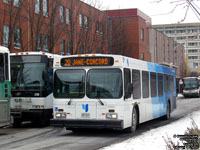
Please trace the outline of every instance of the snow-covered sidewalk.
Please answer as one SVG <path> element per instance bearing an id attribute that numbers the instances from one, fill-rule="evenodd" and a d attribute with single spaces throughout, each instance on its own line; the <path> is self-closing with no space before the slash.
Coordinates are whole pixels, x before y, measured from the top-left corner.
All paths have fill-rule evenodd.
<path id="1" fill-rule="evenodd" d="M 187 127 L 191 127 L 192 125 L 192 118 L 198 126 L 199 129 L 200 127 L 200 111 L 196 111 L 191 114 L 189 114 L 185 117 L 167 125 L 154 129 L 151 130 L 140 135 L 136 137 L 131 138 L 123 142 L 106 147 L 101 149 L 102 150 L 152 150 L 166 150 L 166 144 L 164 138 L 167 139 L 167 137 L 171 138 L 173 140 L 172 141 L 176 142 L 181 138 L 176 136 L 179 135 L 184 135 L 184 133 L 187 129 Z"/>

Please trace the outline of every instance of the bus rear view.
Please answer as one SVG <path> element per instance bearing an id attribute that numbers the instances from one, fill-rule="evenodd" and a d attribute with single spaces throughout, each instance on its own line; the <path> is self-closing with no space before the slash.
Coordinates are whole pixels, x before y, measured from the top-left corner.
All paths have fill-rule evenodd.
<path id="1" fill-rule="evenodd" d="M 194 77 L 187 77 L 183 79 L 183 96 L 186 97 L 195 97 L 193 96 L 197 97 L 200 97 L 200 90 L 198 78 Z"/>

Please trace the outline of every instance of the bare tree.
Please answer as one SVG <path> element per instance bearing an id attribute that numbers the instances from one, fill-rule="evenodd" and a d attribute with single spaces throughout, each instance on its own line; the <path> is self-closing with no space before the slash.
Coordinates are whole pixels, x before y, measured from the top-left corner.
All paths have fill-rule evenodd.
<path id="1" fill-rule="evenodd" d="M 94 0 L 90 5 L 94 6 L 92 7 L 87 5 L 79 0 L 70 0 L 69 8 L 70 10 L 70 22 L 66 29 L 66 33 L 70 43 L 70 54 L 85 53 L 90 53 L 94 52 L 99 49 L 100 50 L 105 49 L 107 42 L 106 32 L 107 26 L 107 19 L 105 15 L 101 12 L 101 15 L 99 15 L 100 11 L 98 14 L 97 11 L 94 7 L 98 4 L 93 2 L 95 2 Z M 97 23 L 98 24 L 100 25 L 98 27 Z"/>
<path id="2" fill-rule="evenodd" d="M 14 3 L 13 5 L 14 0 L 9 1 L 7 2 L 11 5 L 6 5 L 4 8 L 3 12 L 4 16 L 3 14 L 3 20 L 2 24 L 7 24 L 8 30 L 8 35 L 4 35 L 2 39 L 1 40 L 1 44 L 7 46 L 10 50 L 12 47 L 13 40 L 12 36 L 13 38 L 15 28 L 20 26 L 20 22 L 22 18 L 23 19 L 21 16 L 21 3 L 15 5 L 19 8 L 15 8 Z M 4 31 L 4 26 L 2 26 L 2 30 L 0 31 Z M 5 37 L 7 41 L 7 43 L 4 43 Z M 8 45 L 5 45 L 6 44 Z"/>
<path id="3" fill-rule="evenodd" d="M 198 0 L 168 0 L 169 3 L 173 5 L 174 5 L 173 9 L 168 12 L 163 14 L 158 14 L 161 15 L 167 15 L 173 13 L 176 9 L 181 7 L 182 8 L 185 10 L 185 13 L 183 18 L 180 18 L 182 19 L 178 22 L 183 22 L 186 18 L 188 14 L 189 9 L 191 9 L 194 13 L 198 19 L 199 21 L 200 19 L 200 8 L 194 3 L 200 1 Z M 151 2 L 156 3 L 162 3 L 163 1 L 167 1 L 165 0 L 156 0 Z"/>

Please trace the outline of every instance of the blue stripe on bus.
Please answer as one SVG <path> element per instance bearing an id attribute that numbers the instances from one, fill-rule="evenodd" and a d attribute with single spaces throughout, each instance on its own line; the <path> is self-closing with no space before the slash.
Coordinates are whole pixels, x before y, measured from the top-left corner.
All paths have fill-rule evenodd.
<path id="1" fill-rule="evenodd" d="M 167 105 L 166 100 L 170 95 L 168 93 L 164 92 L 163 96 L 157 97 L 155 97 L 151 99 L 152 105 L 152 116 L 153 118 L 157 118 L 161 116 L 164 116 L 166 113 L 166 109 Z M 175 75 L 176 74 L 175 69 L 166 67 L 167 66 L 163 66 L 158 64 L 151 63 L 147 63 L 147 65 L 148 71 L 153 72 L 167 74 Z M 149 76 L 149 85 L 150 83 L 150 74 Z M 157 90 L 158 88 L 158 82 L 157 84 Z M 164 89 L 164 84 L 163 85 L 163 91 Z M 163 78 L 163 83 L 164 83 L 164 79 Z"/>

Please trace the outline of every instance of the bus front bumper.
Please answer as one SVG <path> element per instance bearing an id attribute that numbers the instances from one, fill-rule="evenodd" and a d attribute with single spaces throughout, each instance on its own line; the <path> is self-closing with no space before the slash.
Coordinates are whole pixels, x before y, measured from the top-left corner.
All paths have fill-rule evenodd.
<path id="1" fill-rule="evenodd" d="M 91 128 L 108 129 L 123 129 L 123 120 L 89 120 L 75 119 L 77 120 L 69 119 L 51 119 L 50 121 L 50 125 L 55 127 L 59 127 L 74 128 Z"/>

